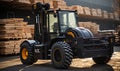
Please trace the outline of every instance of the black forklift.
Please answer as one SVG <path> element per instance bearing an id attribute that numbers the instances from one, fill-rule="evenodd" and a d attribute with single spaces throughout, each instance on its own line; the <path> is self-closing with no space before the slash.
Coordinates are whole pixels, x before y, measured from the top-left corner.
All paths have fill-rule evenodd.
<path id="1" fill-rule="evenodd" d="M 69 67 L 71 63 L 73 58 L 87 58 L 92 57 L 93 61 L 98 64 L 104 64 L 108 63 L 111 58 L 113 51 L 113 38 L 112 36 L 102 37 L 94 37 L 94 36 L 91 31 L 87 29 L 82 27 L 78 27 L 78 23 L 77 25 L 78 19 L 77 11 L 64 10 L 58 9 L 60 10 L 51 10 L 49 4 L 48 4 L 37 3 L 33 5 L 32 8 L 34 14 L 35 20 L 35 27 L 34 40 L 27 40 L 20 44 L 20 59 L 23 64 L 28 65 L 35 63 L 38 59 L 51 59 L 51 61 L 52 65 L 56 68 L 60 68 L 65 69 Z"/>

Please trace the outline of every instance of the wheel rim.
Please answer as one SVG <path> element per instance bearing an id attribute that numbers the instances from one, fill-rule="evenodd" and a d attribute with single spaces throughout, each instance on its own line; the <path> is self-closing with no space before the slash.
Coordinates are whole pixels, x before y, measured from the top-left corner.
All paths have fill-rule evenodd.
<path id="1" fill-rule="evenodd" d="M 60 50 L 58 49 L 57 48 L 54 52 L 54 58 L 56 62 L 60 62 L 62 60 L 62 56 Z"/>
<path id="2" fill-rule="evenodd" d="M 22 51 L 22 57 L 25 61 L 28 57 L 28 50 L 25 48 L 23 48 Z"/>

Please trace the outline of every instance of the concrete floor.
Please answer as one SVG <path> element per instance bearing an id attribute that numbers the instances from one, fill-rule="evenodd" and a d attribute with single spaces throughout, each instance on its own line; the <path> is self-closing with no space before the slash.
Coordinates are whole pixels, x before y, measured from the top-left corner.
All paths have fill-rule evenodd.
<path id="1" fill-rule="evenodd" d="M 20 61 L 19 56 L 12 56 L 0 57 L 0 71 L 120 71 L 120 47 L 115 47 L 114 49 L 115 51 L 112 57 L 110 62 L 108 64 L 104 65 L 98 65 L 93 62 L 91 58 L 83 59 L 78 59 L 80 58 L 76 59 L 73 59 L 73 61 L 69 69 L 65 70 L 65 69 L 60 70 L 62 69 L 56 69 L 52 67 L 51 62 L 50 60 L 38 60 L 35 64 L 26 66 L 24 64 L 23 66 L 21 62 Z"/>

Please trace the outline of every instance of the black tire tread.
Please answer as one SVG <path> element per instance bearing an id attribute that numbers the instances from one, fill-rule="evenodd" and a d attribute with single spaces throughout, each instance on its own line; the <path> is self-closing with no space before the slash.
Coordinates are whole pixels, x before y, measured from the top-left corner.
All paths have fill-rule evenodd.
<path id="1" fill-rule="evenodd" d="M 56 68 L 65 69 L 69 67 L 72 61 L 73 55 L 72 50 L 69 44 L 68 44 L 64 42 L 57 42 L 53 45 L 52 49 L 56 48 L 55 47 L 55 46 L 59 46 L 64 52 L 64 58 L 62 62 L 62 65 L 57 65 L 57 67 L 55 63 L 54 65 L 54 61 L 52 57 L 51 59 L 52 59 L 53 66 Z"/>
<path id="2" fill-rule="evenodd" d="M 21 62 L 25 65 L 30 65 L 36 62 L 38 59 L 37 60 L 34 56 L 33 48 L 31 47 L 30 46 L 27 42 L 25 42 L 21 45 L 20 52 L 20 58 Z M 28 58 L 26 60 L 22 59 L 22 54 L 21 53 L 23 48 L 26 48 L 28 51 Z"/>

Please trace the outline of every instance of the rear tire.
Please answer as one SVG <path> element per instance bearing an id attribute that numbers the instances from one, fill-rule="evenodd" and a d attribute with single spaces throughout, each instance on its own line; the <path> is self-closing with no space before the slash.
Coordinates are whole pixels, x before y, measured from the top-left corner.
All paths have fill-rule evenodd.
<path id="1" fill-rule="evenodd" d="M 97 64 L 105 64 L 109 62 L 111 58 L 111 56 L 107 57 L 99 57 L 93 58 L 93 61 Z"/>
<path id="2" fill-rule="evenodd" d="M 69 67 L 72 61 L 73 55 L 70 45 L 66 43 L 62 42 L 56 42 L 52 47 L 51 57 L 52 63 L 55 68 L 65 69 Z"/>
<path id="3" fill-rule="evenodd" d="M 33 49 L 30 45 L 29 43 L 25 42 L 23 42 L 20 49 L 20 58 L 21 62 L 25 65 L 30 65 L 34 63 L 39 59 L 35 58 L 34 54 L 34 50 Z"/>

